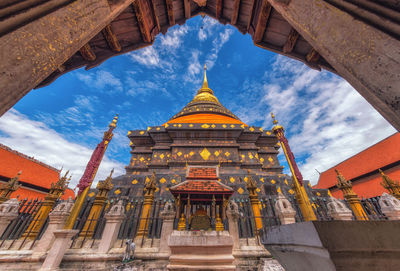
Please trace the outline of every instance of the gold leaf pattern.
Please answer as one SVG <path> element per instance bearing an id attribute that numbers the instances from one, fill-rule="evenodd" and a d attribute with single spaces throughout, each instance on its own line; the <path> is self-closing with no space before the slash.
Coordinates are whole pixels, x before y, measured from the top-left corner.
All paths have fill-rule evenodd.
<path id="1" fill-rule="evenodd" d="M 211 127 L 207 124 L 204 124 L 200 127 L 204 128 L 208 128 Z"/>
<path id="2" fill-rule="evenodd" d="M 220 154 L 220 152 L 219 151 L 216 151 L 215 150 L 214 155 L 218 157 Z"/>
<path id="3" fill-rule="evenodd" d="M 163 153 L 160 155 L 161 160 L 162 159 L 165 157 Z"/>
<path id="4" fill-rule="evenodd" d="M 294 191 L 291 189 L 287 191 L 291 194 L 294 194 Z"/>
<path id="5" fill-rule="evenodd" d="M 231 183 L 234 183 L 235 181 L 236 180 L 232 177 L 229 178 L 231 179 L 229 179 Z"/>
<path id="6" fill-rule="evenodd" d="M 88 194 L 89 197 L 93 197 L 95 194 L 96 193 L 92 192 Z"/>
<path id="7" fill-rule="evenodd" d="M 245 191 L 241 188 L 241 187 L 236 191 L 241 194 Z"/>
<path id="8" fill-rule="evenodd" d="M 272 157 L 269 157 L 268 160 L 270 163 L 274 163 L 272 162 L 274 161 Z"/>
<path id="9" fill-rule="evenodd" d="M 122 192 L 118 189 L 114 191 L 114 194 L 118 195 Z"/>
<path id="10" fill-rule="evenodd" d="M 253 129 L 255 128 L 251 127 L 248 129 L 252 132 L 255 130 Z"/>
<path id="11" fill-rule="evenodd" d="M 229 157 L 230 155 L 231 154 L 227 151 L 226 153 L 225 151 L 225 156 Z"/>
<path id="12" fill-rule="evenodd" d="M 260 181 L 264 183 L 264 179 L 262 178 L 260 178 Z"/>
<path id="13" fill-rule="evenodd" d="M 166 182 L 166 179 L 165 178 L 161 178 L 159 182 L 162 184 Z"/>
<path id="14" fill-rule="evenodd" d="M 180 156 L 182 155 L 182 152 L 178 152 L 177 155 Z"/>
<path id="15" fill-rule="evenodd" d="M 211 154 L 205 147 L 200 153 L 201 157 L 205 160 L 209 160 L 208 159 Z"/>
<path id="16" fill-rule="evenodd" d="M 277 183 L 276 182 L 276 181 L 272 179 L 270 182 L 273 184 Z"/>
<path id="17" fill-rule="evenodd" d="M 137 184 L 138 182 L 135 178 L 132 182 L 132 184 Z"/>

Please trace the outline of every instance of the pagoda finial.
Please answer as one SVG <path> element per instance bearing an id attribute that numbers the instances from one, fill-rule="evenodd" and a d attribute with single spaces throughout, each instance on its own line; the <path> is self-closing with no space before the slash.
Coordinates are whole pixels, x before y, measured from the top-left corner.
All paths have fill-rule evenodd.
<path id="1" fill-rule="evenodd" d="M 277 120 L 276 120 L 275 116 L 273 112 L 271 112 L 271 116 L 273 120 L 274 127 L 272 128 L 273 132 L 275 130 L 282 129 L 282 130 L 284 129 L 283 126 L 279 125 Z"/>
<path id="2" fill-rule="evenodd" d="M 207 73 L 207 67 L 205 63 L 204 68 L 204 77 L 203 82 L 202 89 L 207 89 L 209 88 L 207 78 L 206 71 Z"/>
<path id="3" fill-rule="evenodd" d="M 115 128 L 117 123 L 119 114 L 116 114 L 116 115 L 112 121 L 109 125 L 110 129 L 111 127 Z"/>

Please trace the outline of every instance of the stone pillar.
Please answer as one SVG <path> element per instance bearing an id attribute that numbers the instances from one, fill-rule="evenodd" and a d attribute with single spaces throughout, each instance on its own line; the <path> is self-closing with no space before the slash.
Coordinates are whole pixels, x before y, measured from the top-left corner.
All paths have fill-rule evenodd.
<path id="1" fill-rule="evenodd" d="M 161 216 L 163 220 L 161 235 L 160 240 L 160 248 L 159 252 L 162 253 L 166 253 L 170 255 L 171 251 L 168 245 L 168 239 L 170 235 L 173 231 L 173 225 L 176 212 L 173 203 L 167 202 L 164 207 L 163 211 L 161 212 Z"/>
<path id="2" fill-rule="evenodd" d="M 235 202 L 231 200 L 228 204 L 226 211 L 226 214 L 228 218 L 229 228 L 229 232 L 233 240 L 233 250 L 238 249 L 240 248 L 239 231 L 238 227 L 239 211 L 238 206 Z"/>
<path id="3" fill-rule="evenodd" d="M 112 248 L 114 244 L 117 239 L 118 234 L 122 221 L 125 217 L 124 212 L 125 214 L 123 203 L 121 199 L 116 205 L 112 206 L 105 216 L 106 222 L 100 242 L 98 249 L 98 253 L 106 253 Z"/>
<path id="4" fill-rule="evenodd" d="M 1 204 L 0 205 L 0 236 L 2 236 L 7 227 L 10 223 L 13 220 L 18 217 L 18 211 L 19 203 L 17 199 L 13 198 L 8 200 Z"/>
<path id="5" fill-rule="evenodd" d="M 399 49 L 400 41 L 344 11 L 332 5 L 328 1 L 312 0 L 269 0 L 269 2 L 291 25 L 298 32 L 316 49 L 341 76 L 345 79 L 388 121 L 398 130 L 400 130 L 400 112 L 398 91 L 400 87 L 400 76 L 399 72 L 400 54 Z M 386 20 L 377 17 L 381 22 Z"/>
<path id="6" fill-rule="evenodd" d="M 281 193 L 278 193 L 278 197 L 276 202 L 275 205 L 275 209 L 282 225 L 296 223 L 295 217 L 296 213 L 292 206 L 285 196 Z"/>
<path id="7" fill-rule="evenodd" d="M 2 48 L 0 52 L 0 69 L 3 73 L 0 77 L 0 84 L 2 88 L 0 95 L 0 117 L 20 99 L 57 69 L 91 39 L 109 24 L 115 18 L 131 4 L 132 0 L 109 1 L 105 0 L 75 0 L 42 17 L 29 19 L 26 24 L 11 32 L 0 37 Z M 13 20 L 15 16 L 11 16 L 1 23 L 7 24 L 6 20 Z"/>
<path id="8" fill-rule="evenodd" d="M 337 199 L 332 197 L 330 197 L 330 199 L 327 204 L 328 211 L 328 215 L 332 217 L 335 220 L 352 220 L 353 216 L 352 212 L 344 203 Z"/>
<path id="9" fill-rule="evenodd" d="M 50 249 L 40 269 L 40 271 L 54 270 L 58 269 L 58 268 L 67 249 L 72 237 L 78 233 L 78 230 L 60 229 L 62 230 L 57 230 L 53 232 L 54 236 L 55 236 L 55 240 Z"/>
<path id="10" fill-rule="evenodd" d="M 400 200 L 399 200 L 393 196 L 388 194 L 385 191 L 380 198 L 379 201 L 380 206 L 383 213 L 387 216 L 389 220 L 400 220 Z"/>
<path id="11" fill-rule="evenodd" d="M 53 211 L 49 215 L 49 223 L 46 229 L 41 238 L 37 244 L 34 248 L 34 252 L 45 252 L 49 250 L 55 238 L 54 232 L 63 228 L 70 212 L 74 203 L 71 197 L 66 201 L 62 202 L 55 207 Z"/>

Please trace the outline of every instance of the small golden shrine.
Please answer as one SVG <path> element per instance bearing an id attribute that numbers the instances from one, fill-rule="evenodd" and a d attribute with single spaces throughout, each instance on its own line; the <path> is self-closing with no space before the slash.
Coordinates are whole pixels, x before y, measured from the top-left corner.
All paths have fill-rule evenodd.
<path id="1" fill-rule="evenodd" d="M 187 180 L 170 188 L 170 191 L 175 198 L 177 209 L 177 219 L 179 217 L 178 230 L 212 230 L 223 231 L 226 218 L 225 210 L 230 196 L 235 192 L 232 188 L 219 182 L 218 175 L 218 166 L 211 167 L 197 166 L 188 166 L 186 179 Z"/>

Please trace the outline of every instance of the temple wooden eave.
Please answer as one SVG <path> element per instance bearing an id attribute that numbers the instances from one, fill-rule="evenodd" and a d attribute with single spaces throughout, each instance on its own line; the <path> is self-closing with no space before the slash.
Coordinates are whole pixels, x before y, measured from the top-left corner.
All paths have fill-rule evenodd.
<path id="1" fill-rule="evenodd" d="M 243 34 L 249 33 L 253 37 L 253 41 L 256 46 L 281 54 L 300 61 L 312 68 L 319 70 L 324 69 L 335 72 L 325 59 L 319 56 L 312 46 L 294 30 L 288 22 L 265 0 L 208 0 L 206 7 L 198 7 L 196 3 L 190 0 L 136 0 L 116 18 L 54 72 L 39 84 L 37 88 L 48 85 L 65 73 L 83 67 L 87 70 L 98 66 L 111 57 L 120 55 L 152 45 L 159 34 L 165 34 L 171 26 L 184 24 L 187 19 L 200 15 L 212 17 L 223 24 L 230 24 Z"/>

